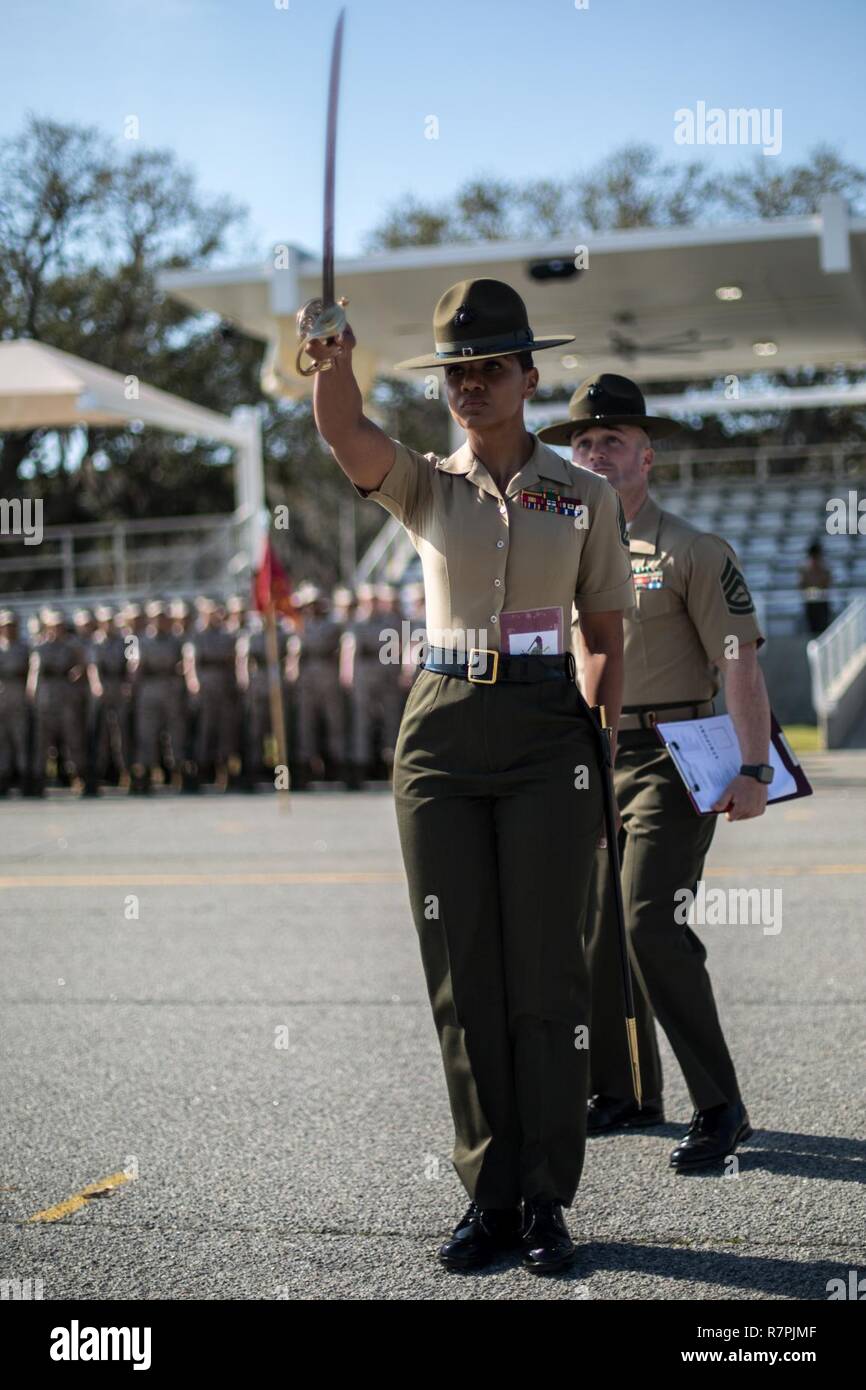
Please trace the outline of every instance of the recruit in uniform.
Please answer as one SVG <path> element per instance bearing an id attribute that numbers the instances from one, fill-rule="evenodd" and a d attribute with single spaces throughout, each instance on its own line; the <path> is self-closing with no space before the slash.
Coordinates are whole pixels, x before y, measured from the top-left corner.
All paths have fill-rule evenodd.
<path id="1" fill-rule="evenodd" d="M 748 589 L 730 545 L 658 506 L 647 490 L 653 455 L 651 440 L 674 432 L 674 421 L 648 416 L 638 385 L 616 374 L 604 374 L 580 386 L 572 398 L 569 419 L 539 432 L 548 443 L 571 443 L 573 460 L 608 478 L 619 493 L 627 522 L 637 608 L 624 616 L 624 692 L 615 769 L 615 789 L 622 825 L 619 839 L 623 896 L 634 978 L 643 1107 L 634 1102 L 628 1052 L 618 1010 L 621 990 L 618 942 L 612 926 L 613 902 L 608 862 L 599 855 L 586 927 L 592 985 L 590 1041 L 591 1096 L 587 1121 L 590 1134 L 662 1122 L 662 1073 L 653 1020 L 661 1025 L 683 1072 L 694 1107 L 691 1128 L 670 1156 L 675 1169 L 711 1163 L 731 1153 L 752 1131 L 724 1035 L 706 966 L 706 949 L 698 934 L 675 916 L 679 889 L 695 891 L 717 825 L 717 814 L 698 814 L 668 753 L 654 732 L 654 724 L 709 716 L 724 673 L 726 700 L 743 753 L 743 767 L 717 804 L 736 820 L 763 813 L 769 777 L 769 704 L 756 653 L 763 639 Z M 575 630 L 575 647 L 580 665 L 580 634 Z"/>
<path id="2" fill-rule="evenodd" d="M 587 697 L 618 711 L 621 680 L 622 611 L 633 604 L 631 571 L 614 492 L 604 480 L 569 463 L 526 432 L 522 409 L 538 384 L 531 353 L 572 339 L 534 337 L 521 296 L 501 281 L 464 280 L 443 294 L 434 313 L 435 352 L 398 365 L 413 368 L 444 367 L 448 405 L 468 441 L 448 458 L 417 452 L 388 437 L 366 418 L 351 364 L 352 329 L 334 343 L 313 345 L 313 354 L 332 363 L 314 379 L 317 428 L 361 496 L 375 500 L 403 525 L 421 559 L 426 595 L 427 643 L 424 664 L 408 694 L 395 751 L 392 788 L 413 916 L 441 1050 L 455 1133 L 453 1165 L 472 1201 L 438 1256 L 446 1268 L 468 1269 L 516 1246 L 527 1268 L 540 1274 L 564 1267 L 575 1251 L 562 1209 L 573 1203 L 584 1157 L 588 1069 L 585 1036 L 590 1001 L 581 930 L 603 813 L 599 731 L 575 682 L 569 634 L 572 604 L 577 601 L 590 656 Z"/>
<path id="3" fill-rule="evenodd" d="M 30 658 L 29 644 L 20 637 L 18 617 L 12 610 L 2 610 L 0 614 L 0 796 L 6 796 L 12 781 L 16 779 L 22 792 L 29 788 L 28 747 L 28 708 L 26 687 Z"/>
<path id="4" fill-rule="evenodd" d="M 401 689 L 399 653 L 391 660 L 383 659 L 390 654 L 384 645 L 389 630 L 394 631 L 399 622 L 394 607 L 394 595 L 389 585 L 360 584 L 357 590 L 358 605 L 356 615 L 346 626 L 341 638 L 340 677 L 342 686 L 349 692 L 351 716 L 351 762 L 350 775 L 356 786 L 360 785 L 372 761 L 373 727 L 378 717 L 381 721 L 382 758 L 388 768 L 392 765 L 403 705 L 403 693 Z"/>
<path id="5" fill-rule="evenodd" d="M 137 640 L 129 665 L 134 680 L 136 727 L 130 790 L 137 794 L 147 794 L 151 791 L 153 771 L 163 761 L 162 742 L 166 737 L 170 751 L 166 761 L 179 782 L 185 737 L 183 662 L 182 641 L 173 631 L 171 618 L 163 603 L 154 600 L 146 606 L 147 627 Z"/>
<path id="6" fill-rule="evenodd" d="M 34 701 L 35 721 L 31 790 L 34 795 L 43 795 L 48 753 L 53 747 L 57 758 L 57 768 L 72 784 L 82 783 L 87 770 L 86 730 L 83 703 L 78 694 L 81 682 L 86 679 L 86 651 L 81 642 L 70 633 L 65 615 L 59 610 L 44 609 L 40 615 L 45 634 L 31 652 L 27 684 L 28 695 Z"/>
<path id="7" fill-rule="evenodd" d="M 101 605 L 95 609 L 96 629 L 91 639 L 89 651 L 88 678 L 96 709 L 93 776 L 95 784 L 107 780 L 111 772 L 119 782 L 128 782 L 130 718 L 130 681 L 125 640 L 114 620 L 113 610 Z"/>
<path id="8" fill-rule="evenodd" d="M 299 769 L 294 784 L 296 790 L 309 790 L 314 779 L 323 773 L 338 778 L 346 775 L 346 736 L 344 694 L 339 683 L 339 658 L 344 622 L 333 613 L 329 597 L 310 584 L 299 591 L 295 601 L 303 616 L 303 628 L 294 645 L 297 673 L 295 688 L 297 702 L 298 754 Z M 324 760 L 320 755 L 317 731 L 320 720 L 324 727 Z"/>

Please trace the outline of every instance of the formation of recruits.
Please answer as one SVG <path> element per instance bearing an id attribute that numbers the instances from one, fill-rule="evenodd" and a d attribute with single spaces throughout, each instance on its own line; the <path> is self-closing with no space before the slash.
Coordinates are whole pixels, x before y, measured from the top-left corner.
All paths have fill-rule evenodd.
<path id="1" fill-rule="evenodd" d="M 59 609 L 46 608 L 23 629 L 16 613 L 0 610 L 0 796 L 16 787 L 25 795 L 42 796 L 49 779 L 93 796 L 106 784 L 145 794 L 157 783 L 192 792 L 209 783 L 219 789 L 254 789 L 264 777 L 272 782 L 276 757 L 263 618 L 236 596 L 222 604 L 201 597 L 191 606 L 182 600 L 78 610 L 71 620 Z M 306 583 L 293 595 L 298 616 L 278 619 L 277 646 L 291 781 L 295 789 L 308 789 L 314 780 L 333 778 L 357 790 L 367 775 L 389 775 L 405 697 L 418 669 L 411 650 L 400 641 L 405 617 L 423 630 L 423 585 L 405 585 L 401 612 L 397 590 L 388 585 L 340 587 L 330 595 Z"/>

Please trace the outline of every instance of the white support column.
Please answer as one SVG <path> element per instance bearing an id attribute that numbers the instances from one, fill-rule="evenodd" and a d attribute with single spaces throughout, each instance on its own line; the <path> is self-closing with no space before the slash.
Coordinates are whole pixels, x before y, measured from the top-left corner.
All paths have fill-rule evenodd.
<path id="1" fill-rule="evenodd" d="M 250 572 L 254 572 L 259 559 L 260 540 L 263 528 L 263 514 L 266 510 L 260 416 L 257 406 L 239 406 L 232 412 L 232 420 L 239 430 L 241 437 L 236 446 L 235 463 L 235 491 L 236 509 L 243 512 L 244 518 L 242 531 L 244 551 L 248 559 Z"/>
<path id="2" fill-rule="evenodd" d="M 300 259 L 298 249 L 286 243 L 278 243 L 274 246 L 271 264 L 270 297 L 270 310 L 274 316 L 294 316 L 300 307 L 298 266 Z"/>
<path id="3" fill-rule="evenodd" d="M 819 201 L 819 212 L 821 223 L 819 250 L 820 268 L 826 274 L 847 273 L 851 270 L 849 216 L 847 205 L 843 197 L 838 194 L 824 194 Z"/>

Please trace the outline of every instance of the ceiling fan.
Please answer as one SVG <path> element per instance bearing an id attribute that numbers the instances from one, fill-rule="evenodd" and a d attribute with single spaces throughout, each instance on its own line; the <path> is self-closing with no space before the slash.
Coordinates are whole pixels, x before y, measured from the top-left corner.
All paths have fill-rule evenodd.
<path id="1" fill-rule="evenodd" d="M 704 338 L 698 329 L 686 329 L 642 343 L 624 329 L 636 327 L 636 315 L 629 312 L 615 314 L 613 321 L 616 326 L 611 328 L 608 334 L 607 348 L 610 353 L 630 362 L 641 356 L 688 357 L 697 356 L 708 350 L 721 350 L 734 346 L 731 338 Z"/>

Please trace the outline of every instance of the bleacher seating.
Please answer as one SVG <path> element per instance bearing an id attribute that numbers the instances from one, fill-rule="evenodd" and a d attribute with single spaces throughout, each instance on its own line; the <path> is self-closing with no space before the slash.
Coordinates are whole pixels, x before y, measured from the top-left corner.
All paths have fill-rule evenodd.
<path id="1" fill-rule="evenodd" d="M 827 502 L 832 496 L 844 495 L 849 485 L 828 479 L 825 483 L 719 481 L 658 483 L 653 492 L 660 505 L 684 517 L 696 526 L 723 536 L 735 549 L 750 586 L 776 634 L 802 631 L 802 597 L 798 590 L 799 575 L 809 545 L 816 539 L 821 541 L 825 560 L 833 576 L 832 607 L 837 614 L 857 592 L 866 589 L 866 535 L 831 535 L 826 532 Z"/>

